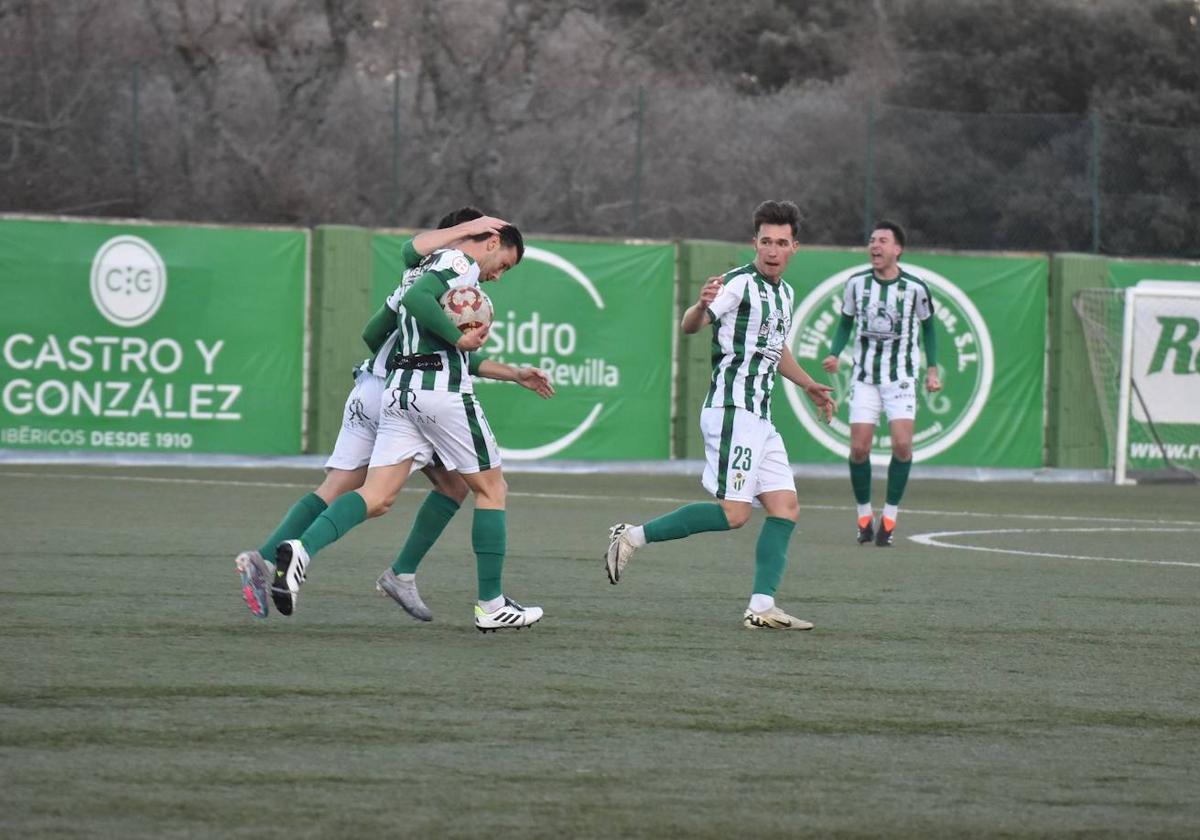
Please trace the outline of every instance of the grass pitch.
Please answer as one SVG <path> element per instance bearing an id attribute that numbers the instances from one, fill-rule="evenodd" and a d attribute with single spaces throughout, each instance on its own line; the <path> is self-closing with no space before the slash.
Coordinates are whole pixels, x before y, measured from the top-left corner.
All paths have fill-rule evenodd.
<path id="1" fill-rule="evenodd" d="M 304 471 L 56 467 L 0 467 L 0 625 L 0 834 L 12 837 L 323 837 L 346 836 L 540 837 L 921 836 L 1196 836 L 1200 831 L 1197 765 L 1200 758 L 1200 560 L 1196 488 L 937 482 L 913 475 L 894 548 L 855 545 L 848 481 L 799 481 L 802 517 L 778 601 L 818 627 L 809 633 L 742 630 L 760 512 L 744 530 L 652 546 L 636 554 L 620 586 L 608 586 L 600 559 L 612 522 L 644 520 L 704 496 L 695 478 L 512 475 L 506 593 L 546 608 L 546 620 L 527 631 L 481 635 L 470 624 L 474 581 L 469 502 L 425 561 L 418 580 L 436 621 L 420 625 L 373 591 L 374 578 L 395 556 L 421 495 L 406 491 L 391 515 L 366 524 L 315 558 L 295 616 L 254 621 L 240 600 L 231 557 L 260 543 L 281 513 L 320 476 Z"/>

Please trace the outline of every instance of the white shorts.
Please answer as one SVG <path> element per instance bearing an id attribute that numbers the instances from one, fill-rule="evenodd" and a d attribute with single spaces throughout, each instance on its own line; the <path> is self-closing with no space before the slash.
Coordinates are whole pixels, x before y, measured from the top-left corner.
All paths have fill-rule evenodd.
<path id="1" fill-rule="evenodd" d="M 345 404 L 342 424 L 333 451 L 325 464 L 325 468 L 351 471 L 364 467 L 369 463 L 376 438 L 379 421 L 380 398 L 385 386 L 384 378 L 365 373 L 359 373 Z"/>
<path id="2" fill-rule="evenodd" d="M 904 419 L 915 420 L 917 396 L 914 380 L 902 380 L 894 383 L 875 385 L 852 381 L 848 399 L 849 407 L 849 420 L 851 424 L 862 423 L 877 425 L 881 411 L 885 412 L 889 421 Z"/>
<path id="3" fill-rule="evenodd" d="M 782 490 L 795 492 L 795 482 L 783 441 L 771 422 L 740 408 L 702 408 L 700 424 L 705 447 L 706 462 L 702 480 L 703 486 L 719 499 L 752 502 L 761 493 Z"/>
<path id="4" fill-rule="evenodd" d="M 440 391 L 397 389 L 384 388 L 381 398 L 379 429 L 369 463 L 371 467 L 388 466 L 414 458 L 413 470 L 427 466 L 436 457 L 446 469 L 469 474 L 500 466 L 501 459 L 496 439 L 474 394 Z"/>

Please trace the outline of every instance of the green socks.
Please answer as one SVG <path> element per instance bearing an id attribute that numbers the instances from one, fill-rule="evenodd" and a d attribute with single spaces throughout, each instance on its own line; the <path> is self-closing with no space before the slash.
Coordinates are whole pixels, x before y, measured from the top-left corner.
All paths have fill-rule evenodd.
<path id="1" fill-rule="evenodd" d="M 341 537 L 354 527 L 367 519 L 367 508 L 365 500 L 356 492 L 348 492 L 340 497 L 306 529 L 300 538 L 310 557 Z"/>
<path id="2" fill-rule="evenodd" d="M 472 528 L 472 544 L 477 560 L 478 595 L 479 601 L 489 601 L 502 596 L 501 578 L 506 548 L 506 512 L 502 510 L 476 509 L 475 509 Z"/>
<path id="3" fill-rule="evenodd" d="M 392 565 L 392 571 L 397 574 L 415 573 L 421 561 L 459 509 L 460 505 L 452 499 L 434 490 L 426 497 L 415 518 L 409 535 L 397 559 Z"/>
<path id="4" fill-rule="evenodd" d="M 773 597 L 780 582 L 787 563 L 787 549 L 790 538 L 795 526 L 795 522 L 782 518 L 768 516 L 764 522 L 756 547 L 754 584 L 752 592 Z"/>
<path id="5" fill-rule="evenodd" d="M 866 461 L 859 463 L 849 461 L 850 478 L 856 502 L 860 505 L 870 504 L 871 490 L 872 469 L 869 457 Z M 889 493 L 890 491 L 890 480 L 889 482 Z"/>
<path id="6" fill-rule="evenodd" d="M 912 463 L 911 459 L 907 461 L 901 461 L 893 457 L 888 466 L 886 501 L 888 505 L 899 505 L 905 490 Z"/>
<path id="7" fill-rule="evenodd" d="M 725 513 L 719 504 L 709 502 L 688 504 L 672 512 L 649 521 L 643 527 L 647 543 L 685 538 L 692 534 L 713 531 L 725 531 L 730 529 Z"/>
<path id="8" fill-rule="evenodd" d="M 270 562 L 274 562 L 276 545 L 284 541 L 298 538 L 327 507 L 323 499 L 314 493 L 310 493 L 300 499 L 288 510 L 283 519 L 267 539 L 265 543 L 259 550 L 261 555 Z"/>

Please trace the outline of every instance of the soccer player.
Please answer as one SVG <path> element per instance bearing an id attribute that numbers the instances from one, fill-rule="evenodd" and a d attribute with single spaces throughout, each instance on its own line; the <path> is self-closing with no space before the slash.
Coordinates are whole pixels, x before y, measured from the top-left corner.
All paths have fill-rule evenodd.
<path id="1" fill-rule="evenodd" d="M 618 524 L 612 527 L 605 557 L 606 573 L 611 584 L 618 583 L 633 553 L 645 544 L 683 538 L 697 533 L 741 528 L 749 519 L 754 499 L 761 503 L 767 515 L 757 541 L 754 582 L 742 625 L 751 628 L 807 630 L 814 626 L 777 608 L 774 597 L 787 563 L 787 548 L 799 512 L 794 479 L 783 441 L 771 422 L 770 404 L 777 373 L 801 387 L 828 423 L 836 407 L 828 387 L 817 383 L 799 366 L 787 345 L 795 292 L 781 277 L 798 247 L 799 209 L 791 202 L 765 201 L 755 210 L 753 218 L 755 259 L 750 263 L 708 280 L 697 301 L 684 312 L 680 327 L 691 335 L 712 323 L 713 375 L 700 418 L 706 461 L 702 483 L 718 502 L 693 503 L 640 525 Z"/>
<path id="2" fill-rule="evenodd" d="M 338 498 L 296 539 L 282 541 L 276 548 L 276 569 L 271 591 L 277 610 L 290 615 L 313 555 L 359 524 L 388 511 L 412 470 L 429 464 L 436 455 L 447 469 L 457 470 L 476 498 L 471 540 L 477 559 L 478 600 L 474 618 L 476 628 L 483 632 L 531 626 L 543 617 L 541 607 L 524 607 L 504 595 L 501 582 L 506 546 L 506 487 L 501 470 L 498 444 L 473 393 L 467 354 L 480 348 L 487 338 L 487 326 L 460 332 L 443 311 L 438 301 L 447 291 L 496 280 L 519 262 L 524 252 L 523 238 L 516 228 L 508 224 L 496 232 L 468 238 L 459 248 L 440 251 L 422 266 L 423 272 L 402 296 L 395 318 L 399 336 L 388 360 L 389 373 L 381 399 L 379 426 L 363 486 Z"/>
<path id="3" fill-rule="evenodd" d="M 901 500 L 910 474 L 917 395 L 916 381 L 922 368 L 918 344 L 918 324 L 924 345 L 926 390 L 931 393 L 940 391 L 933 301 L 926 283 L 898 265 L 906 241 L 902 226 L 883 219 L 875 224 L 867 245 L 871 268 L 852 275 L 845 285 L 841 319 L 822 367 L 831 374 L 838 371 L 839 357 L 857 323 L 857 339 L 848 400 L 851 435 L 849 473 L 857 505 L 857 543 L 874 542 L 879 547 L 892 545 Z M 892 453 L 887 475 L 887 491 L 877 530 L 873 527 L 870 450 L 882 409 L 888 416 Z"/>
<path id="4" fill-rule="evenodd" d="M 406 269 L 400 284 L 364 329 L 363 337 L 373 354 L 354 368 L 354 383 L 345 405 L 342 428 L 326 465 L 326 477 L 315 490 L 296 501 L 260 549 L 241 552 L 234 561 L 241 578 L 243 598 L 254 616 L 268 616 L 268 591 L 274 572 L 274 548 L 280 541 L 297 538 L 336 498 L 363 485 L 378 426 L 380 398 L 385 386 L 387 354 L 394 345 L 397 301 L 422 272 L 418 266 L 434 251 L 460 243 L 468 237 L 495 233 L 508 223 L 466 206 L 443 217 L 437 230 L 420 233 L 401 250 Z M 422 559 L 454 516 L 469 490 L 462 478 L 435 461 L 421 468 L 433 486 L 416 515 L 410 534 L 394 564 L 379 577 L 376 588 L 400 604 L 412 617 L 428 622 L 433 616 L 415 588 L 415 572 Z M 471 354 L 471 374 L 515 382 L 547 398 L 554 392 L 543 371 L 531 368 L 518 368 L 484 359 L 480 354 Z"/>

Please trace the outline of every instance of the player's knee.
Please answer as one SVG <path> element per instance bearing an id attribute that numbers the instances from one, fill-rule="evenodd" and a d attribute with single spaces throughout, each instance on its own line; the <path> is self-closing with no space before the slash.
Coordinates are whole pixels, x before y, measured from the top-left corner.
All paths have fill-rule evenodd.
<path id="1" fill-rule="evenodd" d="M 458 473 L 447 473 L 434 482 L 434 489 L 441 494 L 451 499 L 460 506 L 464 501 L 469 493 L 469 489 L 466 483 Z"/>
<path id="2" fill-rule="evenodd" d="M 850 460 L 856 463 L 861 463 L 866 461 L 870 455 L 870 444 L 857 444 L 852 442 L 850 448 Z"/>
<path id="3" fill-rule="evenodd" d="M 730 529 L 738 529 L 745 525 L 750 517 L 749 505 L 723 506 L 723 507 Z"/>
<path id="4" fill-rule="evenodd" d="M 388 512 L 394 503 L 396 497 L 396 493 L 382 493 L 375 491 L 365 490 L 360 492 L 366 506 L 367 518 L 374 518 L 382 515 Z"/>
<path id="5" fill-rule="evenodd" d="M 901 461 L 910 461 L 912 458 L 912 447 L 911 442 L 893 442 L 892 451 L 894 458 Z"/>

